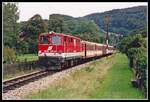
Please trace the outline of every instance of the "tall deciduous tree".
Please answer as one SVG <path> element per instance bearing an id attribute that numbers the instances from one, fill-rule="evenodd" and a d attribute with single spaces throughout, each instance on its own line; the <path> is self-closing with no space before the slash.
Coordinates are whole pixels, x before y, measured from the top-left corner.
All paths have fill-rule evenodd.
<path id="1" fill-rule="evenodd" d="M 19 19 L 19 15 L 18 8 L 16 3 L 3 3 L 3 36 L 4 46 L 14 47 L 15 48 L 16 43 L 16 39 L 18 31 L 17 27 L 18 29 L 17 20 Z"/>
<path id="2" fill-rule="evenodd" d="M 21 31 L 24 32 L 25 35 L 23 35 L 27 38 L 23 41 L 29 42 L 28 43 L 26 46 L 26 48 L 29 48 L 25 50 L 29 52 L 27 53 L 37 53 L 38 36 L 38 33 L 48 32 L 48 25 L 46 23 L 39 14 L 37 14 L 35 15 L 26 22 L 26 24 L 21 27 Z M 22 41 L 21 43 L 23 43 Z"/>

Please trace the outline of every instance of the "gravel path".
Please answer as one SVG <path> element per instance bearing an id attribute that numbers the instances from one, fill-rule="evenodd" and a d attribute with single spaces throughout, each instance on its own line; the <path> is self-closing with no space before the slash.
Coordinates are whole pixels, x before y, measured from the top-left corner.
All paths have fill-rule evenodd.
<path id="1" fill-rule="evenodd" d="M 23 97 L 31 93 L 32 92 L 36 92 L 40 91 L 49 87 L 53 82 L 65 77 L 66 77 L 72 72 L 76 70 L 78 70 L 84 67 L 93 63 L 94 62 L 88 62 L 88 63 L 77 66 L 63 71 L 55 73 L 55 74 L 42 78 L 38 80 L 25 85 L 21 87 L 14 90 L 11 90 L 6 93 L 3 93 L 2 95 L 2 99 L 5 100 L 16 100 L 23 99 Z"/>

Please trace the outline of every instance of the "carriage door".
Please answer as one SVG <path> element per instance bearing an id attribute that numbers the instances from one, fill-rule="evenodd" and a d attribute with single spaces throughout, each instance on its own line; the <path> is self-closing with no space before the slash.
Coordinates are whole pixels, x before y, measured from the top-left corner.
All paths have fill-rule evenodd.
<path id="1" fill-rule="evenodd" d="M 67 38 L 68 37 L 64 36 L 64 53 L 68 52 L 67 51 L 67 47 L 68 45 L 67 41 L 68 43 Z"/>
<path id="2" fill-rule="evenodd" d="M 86 42 L 85 45 L 84 44 L 85 47 L 85 51 L 84 49 L 85 53 L 85 58 L 87 54 Z"/>

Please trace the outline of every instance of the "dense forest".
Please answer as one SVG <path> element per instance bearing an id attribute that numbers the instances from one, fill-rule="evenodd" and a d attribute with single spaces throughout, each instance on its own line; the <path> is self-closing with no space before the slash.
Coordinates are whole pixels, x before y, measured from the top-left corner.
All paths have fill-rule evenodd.
<path id="1" fill-rule="evenodd" d="M 105 30 L 105 25 L 104 18 L 106 15 L 110 17 L 109 30 L 111 32 L 117 33 L 125 35 L 129 34 L 132 30 L 134 30 L 144 27 L 147 21 L 147 7 L 145 6 L 136 6 L 138 7 L 134 7 L 122 9 L 116 9 L 109 11 L 101 13 L 95 13 L 84 16 L 84 18 L 86 18 L 90 20 L 93 20 L 100 28 Z"/>

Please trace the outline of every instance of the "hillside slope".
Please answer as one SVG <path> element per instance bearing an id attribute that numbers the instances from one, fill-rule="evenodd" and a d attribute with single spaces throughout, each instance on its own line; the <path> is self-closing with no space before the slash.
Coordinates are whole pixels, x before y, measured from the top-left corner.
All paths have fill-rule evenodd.
<path id="1" fill-rule="evenodd" d="M 145 25 L 147 21 L 146 22 L 147 18 L 147 7 L 145 6 L 136 6 L 138 7 L 134 7 L 122 9 L 116 9 L 109 11 L 108 11 L 101 13 L 95 13 L 84 16 L 84 18 L 86 18 L 90 20 L 92 20 L 101 28 L 105 30 L 104 19 L 105 16 L 108 15 L 110 16 L 110 20 L 109 29 L 110 32 L 119 33 L 124 35 L 129 33 L 130 31 L 144 27 L 144 25 Z"/>

